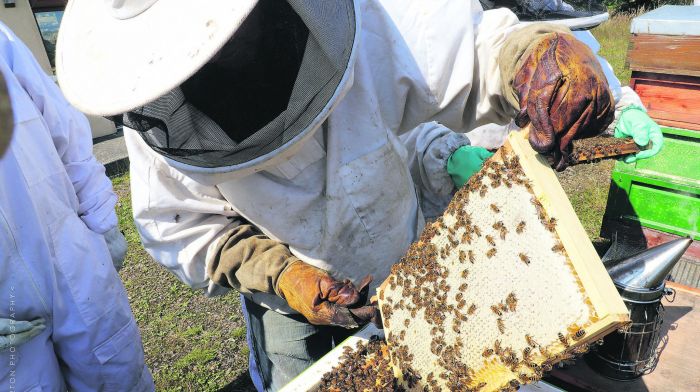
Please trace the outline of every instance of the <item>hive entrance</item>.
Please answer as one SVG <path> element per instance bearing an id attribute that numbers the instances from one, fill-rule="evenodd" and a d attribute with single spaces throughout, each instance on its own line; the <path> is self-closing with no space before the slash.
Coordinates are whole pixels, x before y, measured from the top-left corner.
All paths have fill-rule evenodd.
<path id="1" fill-rule="evenodd" d="M 531 149 L 522 135 L 512 134 L 506 144 L 455 196 L 443 216 L 427 227 L 379 290 L 379 302 L 392 361 L 396 374 L 403 377 L 417 374 L 416 390 L 499 390 L 535 381 L 554 363 L 583 350 L 589 341 L 624 320 L 626 311 L 552 171 Z M 601 296 L 601 290 L 611 297 Z"/>

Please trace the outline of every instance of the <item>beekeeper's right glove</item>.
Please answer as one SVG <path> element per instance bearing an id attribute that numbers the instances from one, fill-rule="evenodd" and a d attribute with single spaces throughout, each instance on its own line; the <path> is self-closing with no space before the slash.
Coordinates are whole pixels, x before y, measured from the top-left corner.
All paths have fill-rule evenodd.
<path id="1" fill-rule="evenodd" d="M 355 328 L 370 321 L 376 314 L 376 308 L 372 306 L 365 306 L 372 276 L 365 277 L 358 288 L 348 280 L 342 282 L 334 279 L 325 271 L 310 265 L 298 259 L 291 264 L 283 271 L 278 280 L 277 290 L 287 302 L 291 308 L 299 312 L 312 324 L 338 326 L 348 328 Z"/>
<path id="2" fill-rule="evenodd" d="M 45 321 L 42 317 L 31 321 L 21 321 L 5 318 L 0 318 L 0 352 L 12 347 L 16 347 L 22 345 L 41 333 L 46 328 Z"/>
<path id="3" fill-rule="evenodd" d="M 519 112 L 514 120 L 520 128 L 532 124 L 529 136 L 530 145 L 538 152 L 553 155 L 556 169 L 560 171 L 566 169 L 571 149 L 571 142 L 575 139 L 595 136 L 603 132 L 614 119 L 614 100 L 605 75 L 598 60 L 590 48 L 575 38 L 566 27 L 540 23 L 536 23 L 510 34 L 502 48 L 499 57 L 499 64 L 506 97 Z"/>

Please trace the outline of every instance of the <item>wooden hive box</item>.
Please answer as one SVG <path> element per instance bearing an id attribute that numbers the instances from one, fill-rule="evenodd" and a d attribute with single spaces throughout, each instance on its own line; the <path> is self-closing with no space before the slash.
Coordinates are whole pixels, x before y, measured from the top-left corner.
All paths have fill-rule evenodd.
<path id="1" fill-rule="evenodd" d="M 631 36 L 627 59 L 628 66 L 632 71 L 630 86 L 637 92 L 647 109 L 650 116 L 663 125 L 688 129 L 700 130 L 700 7 L 667 5 L 635 18 L 631 25 Z"/>
<path id="2" fill-rule="evenodd" d="M 532 150 L 524 132 L 510 134 L 506 143 L 455 196 L 444 215 L 426 228 L 379 289 L 379 305 L 395 372 L 410 390 L 464 390 L 496 391 L 535 381 L 554 363 L 584 350 L 586 346 L 628 321 L 627 310 L 546 159 Z"/>

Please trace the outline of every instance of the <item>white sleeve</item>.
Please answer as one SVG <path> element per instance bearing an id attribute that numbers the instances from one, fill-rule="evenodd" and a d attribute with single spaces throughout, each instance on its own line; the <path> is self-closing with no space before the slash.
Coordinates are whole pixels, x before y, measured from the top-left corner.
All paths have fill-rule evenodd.
<path id="1" fill-rule="evenodd" d="M 117 198 L 112 189 L 111 181 L 106 177 L 104 166 L 96 160 L 92 152 L 92 138 L 90 126 L 85 116 L 74 108 L 67 102 L 56 84 L 41 68 L 25 45 L 15 37 L 11 36 L 14 55 L 11 62 L 14 74 L 41 114 L 51 135 L 55 147 L 62 161 L 66 171 L 72 183 L 79 202 L 78 214 L 88 227 L 96 233 L 103 234 L 118 224 L 114 209 Z"/>
<path id="2" fill-rule="evenodd" d="M 130 159 L 132 203 L 134 220 L 145 248 L 156 261 L 170 270 L 183 282 L 194 288 L 205 288 L 211 284 L 206 272 L 210 253 L 216 246 L 221 236 L 240 224 L 238 215 L 223 197 L 216 186 L 210 186 L 199 183 L 168 165 L 163 158 L 151 150 L 140 138 L 136 131 L 125 128 L 125 139 Z M 210 294 L 218 288 L 211 286 Z"/>
<path id="3" fill-rule="evenodd" d="M 498 55 L 506 37 L 518 22 L 517 17 L 507 9 L 500 9 L 484 12 L 477 0 L 444 0 L 426 1 L 380 0 L 390 19 L 384 23 L 392 24 L 394 31 L 387 27 L 381 33 L 391 40 L 397 42 L 396 47 L 401 47 L 403 42 L 408 50 L 372 57 L 373 66 L 383 73 L 382 78 L 394 79 L 391 86 L 386 87 L 394 93 L 393 100 L 381 99 L 383 105 L 394 101 L 394 106 L 405 105 L 395 111 L 401 120 L 399 131 L 406 132 L 423 123 L 436 121 L 457 132 L 467 132 L 483 124 L 492 123 L 507 124 L 514 113 L 501 93 L 501 79 L 498 64 Z M 377 26 L 369 25 L 362 28 L 378 30 Z M 388 61 L 393 66 L 385 66 Z"/>
<path id="4" fill-rule="evenodd" d="M 460 147 L 471 144 L 466 135 L 454 132 L 436 122 L 432 122 L 421 125 L 399 137 L 408 153 L 408 166 L 417 189 L 422 210 L 426 218 L 432 218 L 442 213 L 452 197 L 455 187 L 453 182 L 446 169 L 447 161 L 451 154 Z"/>

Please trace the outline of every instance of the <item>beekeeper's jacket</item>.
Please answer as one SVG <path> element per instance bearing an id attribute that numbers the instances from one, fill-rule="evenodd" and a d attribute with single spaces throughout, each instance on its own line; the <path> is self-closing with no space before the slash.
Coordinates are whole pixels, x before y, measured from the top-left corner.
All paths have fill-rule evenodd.
<path id="1" fill-rule="evenodd" d="M 424 215 L 436 215 L 455 188 L 444 168 L 447 158 L 455 149 L 470 142 L 462 133 L 486 123 L 509 123 L 512 113 L 501 96 L 497 54 L 510 27 L 518 22 L 515 15 L 505 9 L 483 12 L 478 1 L 452 0 L 421 2 L 358 0 L 354 2 L 356 28 L 351 57 L 340 85 L 324 110 L 311 122 L 312 134 L 293 147 L 294 153 L 261 162 L 256 166 L 227 171 L 190 166 L 156 153 L 135 131 L 126 130 L 125 137 L 130 157 L 134 217 L 145 247 L 152 256 L 192 287 L 206 288 L 213 295 L 222 288 L 211 283 L 205 269 L 221 235 L 241 223 L 241 217 L 260 228 L 266 236 L 289 245 L 291 252 L 302 260 L 332 273 L 338 279 L 349 278 L 357 282 L 368 273 L 375 277 L 374 288 L 387 277 L 392 264 L 396 263 L 424 226 Z M 259 304 L 283 312 L 293 312 L 280 297 L 260 292 L 248 294 Z"/>
<path id="2" fill-rule="evenodd" d="M 103 167 L 92 155 L 91 132 L 86 118 L 67 104 L 54 82 L 41 70 L 29 51 L 6 26 L 0 24 L 0 69 L 7 82 L 16 125 L 9 149 L 0 160 L 0 303 L 0 317 L 18 320 L 32 320 L 43 316 L 48 326 L 42 333 L 23 345 L 0 352 L 0 389 L 6 391 L 139 391 L 153 390 L 150 374 L 145 366 L 140 336 L 129 306 L 126 294 L 113 265 L 102 234 L 117 224 L 114 208 L 116 199 Z"/>

